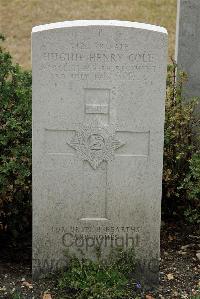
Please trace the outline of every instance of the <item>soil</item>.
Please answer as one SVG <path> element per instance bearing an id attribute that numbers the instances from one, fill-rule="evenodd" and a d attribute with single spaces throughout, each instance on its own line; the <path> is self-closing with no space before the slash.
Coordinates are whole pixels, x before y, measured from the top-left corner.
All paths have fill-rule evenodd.
<path id="1" fill-rule="evenodd" d="M 160 285 L 158 289 L 146 292 L 142 288 L 138 290 L 138 298 L 154 299 L 172 299 L 181 298 L 200 299 L 200 253 L 200 240 L 199 227 L 195 226 L 191 226 L 181 223 L 175 224 L 173 221 L 165 224 L 163 223 L 161 231 L 161 250 L 160 273 Z M 31 250 L 29 249 L 28 251 L 24 250 L 17 254 L 17 261 L 9 256 L 8 257 L 9 251 L 8 249 L 7 254 L 1 250 L 0 259 L 0 298 L 3 299 L 60 299 L 56 288 L 55 279 L 51 278 L 46 279 L 42 279 L 36 283 L 32 283 L 31 274 L 31 264 L 30 260 Z"/>

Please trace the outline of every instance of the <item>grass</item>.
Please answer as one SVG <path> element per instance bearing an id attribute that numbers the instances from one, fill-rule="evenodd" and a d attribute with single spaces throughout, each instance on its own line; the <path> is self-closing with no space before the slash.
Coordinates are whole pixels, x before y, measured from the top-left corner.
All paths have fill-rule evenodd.
<path id="1" fill-rule="evenodd" d="M 31 53 L 31 30 L 33 26 L 41 24 L 76 19 L 115 19 L 135 21 L 154 24 L 166 27 L 169 33 L 169 57 L 174 55 L 176 12 L 176 0 L 92 0 L 36 0 L 0 0 L 0 32 L 3 32 L 7 38 L 5 46 L 10 51 L 14 58 L 14 61 L 18 63 L 27 69 L 31 69 L 31 61 L 30 57 Z"/>
<path id="2" fill-rule="evenodd" d="M 119 248 L 111 251 L 109 258 L 106 260 L 98 259 L 95 261 L 84 259 L 80 260 L 74 256 L 67 255 L 68 263 L 68 268 L 60 273 L 57 278 L 57 286 L 59 298 L 70 298 L 84 299 L 88 298 L 93 299 L 118 299 L 133 298 L 133 294 L 135 299 L 138 292 L 137 284 L 136 283 L 132 276 L 135 265 L 135 257 L 134 250 L 130 249 L 125 251 Z M 97 250 L 97 257 L 101 253 Z M 61 296 L 65 294 L 65 297 Z"/>

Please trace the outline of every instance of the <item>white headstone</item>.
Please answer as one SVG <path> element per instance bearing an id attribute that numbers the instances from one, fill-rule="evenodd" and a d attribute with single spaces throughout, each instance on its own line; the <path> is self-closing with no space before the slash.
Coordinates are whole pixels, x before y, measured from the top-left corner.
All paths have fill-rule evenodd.
<path id="1" fill-rule="evenodd" d="M 165 88 L 167 53 L 167 33 L 164 28 L 143 24 L 119 21 L 70 21 L 34 27 L 32 34 L 33 94 L 33 273 L 36 278 L 43 272 L 61 267 L 65 263 L 64 254 L 66 249 L 80 256 L 82 251 L 87 257 L 94 258 L 98 246 L 104 256 L 109 253 L 112 247 L 123 246 L 124 250 L 134 245 L 137 261 L 137 271 L 150 283 L 157 283 L 160 242 L 161 191 L 162 173 Z"/>
<path id="2" fill-rule="evenodd" d="M 177 5 L 177 17 L 176 40 L 176 51 L 175 55 L 178 66 L 179 69 L 186 72 L 188 76 L 188 81 L 184 87 L 184 93 L 185 97 L 189 100 L 193 97 L 200 97 L 200 29 L 200 0 L 178 0 Z M 198 105 L 197 112 L 200 111 L 200 105 Z"/>

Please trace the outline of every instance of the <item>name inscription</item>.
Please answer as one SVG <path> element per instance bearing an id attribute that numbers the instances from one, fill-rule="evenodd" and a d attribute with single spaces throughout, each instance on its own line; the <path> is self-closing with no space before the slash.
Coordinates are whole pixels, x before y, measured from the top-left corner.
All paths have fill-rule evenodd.
<path id="1" fill-rule="evenodd" d="M 44 59 L 48 61 L 55 61 L 76 62 L 104 62 L 102 63 L 108 62 L 112 63 L 119 62 L 123 60 L 125 60 L 131 62 L 147 63 L 151 63 L 155 61 L 155 56 L 151 53 L 130 53 L 126 55 L 127 54 L 117 53 L 112 53 L 92 52 L 88 53 L 76 52 L 61 52 L 63 53 L 55 52 L 44 52 L 43 55 Z"/>

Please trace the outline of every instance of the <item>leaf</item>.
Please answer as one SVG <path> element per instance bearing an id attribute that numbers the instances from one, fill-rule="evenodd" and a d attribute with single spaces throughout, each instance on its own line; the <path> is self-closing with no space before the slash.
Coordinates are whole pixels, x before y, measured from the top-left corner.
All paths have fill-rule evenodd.
<path id="1" fill-rule="evenodd" d="M 43 297 L 42 299 L 52 299 L 51 294 L 49 293 L 45 293 L 44 292 Z"/>
<path id="2" fill-rule="evenodd" d="M 176 239 L 176 236 L 169 235 L 168 237 L 169 241 L 172 241 Z"/>
<path id="3" fill-rule="evenodd" d="M 168 273 L 170 274 L 167 274 L 167 279 L 169 280 L 173 280 L 174 278 L 173 274 L 172 273 Z"/>
<path id="4" fill-rule="evenodd" d="M 22 285 L 28 287 L 26 288 L 32 289 L 33 288 L 32 284 L 26 281 L 24 281 L 23 280 Z"/>

